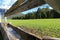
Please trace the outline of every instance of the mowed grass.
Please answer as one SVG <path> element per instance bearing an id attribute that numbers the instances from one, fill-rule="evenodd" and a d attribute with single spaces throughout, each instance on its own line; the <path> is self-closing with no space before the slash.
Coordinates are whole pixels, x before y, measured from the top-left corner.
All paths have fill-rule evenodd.
<path id="1" fill-rule="evenodd" d="M 25 31 L 29 31 L 36 34 L 37 35 L 42 36 L 40 37 L 47 36 L 48 36 L 60 38 L 60 19 L 35 19 L 31 20 L 9 20 L 7 21 L 13 23 L 11 24 L 18 27 L 22 27 L 22 28 L 27 30 Z"/>

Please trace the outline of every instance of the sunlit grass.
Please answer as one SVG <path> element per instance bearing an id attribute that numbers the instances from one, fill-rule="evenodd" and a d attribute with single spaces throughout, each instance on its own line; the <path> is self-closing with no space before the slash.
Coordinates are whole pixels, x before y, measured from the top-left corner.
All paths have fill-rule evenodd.
<path id="1" fill-rule="evenodd" d="M 60 19 L 33 19 L 33 20 L 8 20 L 8 22 L 11 22 L 12 23 L 12 25 L 19 27 L 21 26 L 26 29 L 26 30 L 28 31 L 28 30 L 32 30 L 32 31 L 34 30 L 34 31 L 37 31 L 35 33 L 41 36 L 51 36 L 51 37 L 59 37 L 60 38 Z M 29 29 L 27 30 L 27 29 Z"/>

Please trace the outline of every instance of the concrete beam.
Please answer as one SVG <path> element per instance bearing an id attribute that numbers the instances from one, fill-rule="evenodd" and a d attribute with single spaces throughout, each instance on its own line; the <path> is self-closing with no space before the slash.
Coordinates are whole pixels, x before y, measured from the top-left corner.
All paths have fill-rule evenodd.
<path id="1" fill-rule="evenodd" d="M 15 14 L 19 12 L 22 12 L 30 9 L 41 5 L 46 3 L 43 1 L 45 0 L 27 0 L 25 1 L 23 0 L 21 4 L 19 1 L 21 0 L 19 0 L 8 10 L 5 14 L 5 16 L 9 16 Z M 24 1 L 24 2 L 23 3 L 23 1 Z"/>
<path id="2" fill-rule="evenodd" d="M 9 16 L 14 14 L 19 13 L 26 10 L 39 6 L 43 4 L 45 4 L 45 2 L 49 4 L 50 6 L 54 8 L 54 10 L 55 10 L 60 13 L 60 0 L 26 0 L 28 1 L 23 4 L 24 5 L 17 6 L 21 3 L 19 2 L 17 2 L 22 0 L 19 0 L 5 13 L 5 16 Z M 22 3 L 24 0 L 21 2 Z"/>
<path id="3" fill-rule="evenodd" d="M 60 13 L 60 0 L 45 0 L 47 4 L 48 3 L 52 8 L 55 8 L 53 9 Z"/>

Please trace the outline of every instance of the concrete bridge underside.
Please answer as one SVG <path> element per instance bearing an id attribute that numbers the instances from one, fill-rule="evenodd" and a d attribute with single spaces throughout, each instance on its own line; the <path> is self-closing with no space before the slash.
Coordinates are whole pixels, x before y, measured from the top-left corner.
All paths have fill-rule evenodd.
<path id="1" fill-rule="evenodd" d="M 22 12 L 35 7 L 48 3 L 51 7 L 53 7 L 56 11 L 60 13 L 60 7 L 59 3 L 60 5 L 60 0 L 17 0 L 17 1 L 5 14 L 5 16 L 9 16 L 14 14 Z"/>

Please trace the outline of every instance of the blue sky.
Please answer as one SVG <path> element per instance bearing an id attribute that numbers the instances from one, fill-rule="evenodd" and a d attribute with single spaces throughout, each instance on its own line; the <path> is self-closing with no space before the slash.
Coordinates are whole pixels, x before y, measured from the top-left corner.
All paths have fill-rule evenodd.
<path id="1" fill-rule="evenodd" d="M 13 4 L 18 0 L 0 0 L 0 8 L 2 8 L 9 9 L 12 5 Z"/>

